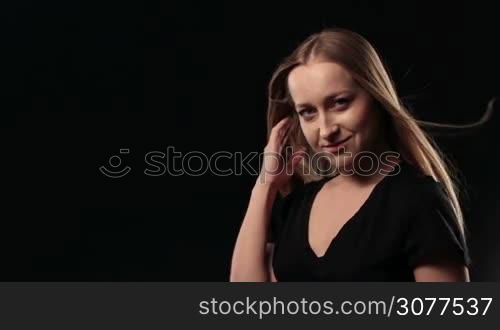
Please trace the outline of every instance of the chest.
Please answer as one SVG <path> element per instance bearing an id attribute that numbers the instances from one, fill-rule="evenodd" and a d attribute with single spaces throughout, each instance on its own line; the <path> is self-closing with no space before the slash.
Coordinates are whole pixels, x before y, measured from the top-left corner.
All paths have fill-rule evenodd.
<path id="1" fill-rule="evenodd" d="M 370 187 L 342 189 L 322 189 L 314 196 L 310 209 L 309 214 L 305 214 L 307 225 L 307 238 L 310 246 L 316 256 L 323 256 L 342 229 L 346 226 L 348 222 L 355 219 L 356 215 L 366 203 L 374 186 L 368 186 Z"/>
<path id="2" fill-rule="evenodd" d="M 294 205 L 290 210 L 275 250 L 273 261 L 274 270 L 278 280 L 304 281 L 373 280 L 386 280 L 396 276 L 412 278 L 404 266 L 404 260 L 401 254 L 404 237 L 404 220 L 405 214 L 395 211 L 386 195 L 376 191 L 372 186 L 372 190 L 346 192 L 341 196 L 318 190 Z"/>

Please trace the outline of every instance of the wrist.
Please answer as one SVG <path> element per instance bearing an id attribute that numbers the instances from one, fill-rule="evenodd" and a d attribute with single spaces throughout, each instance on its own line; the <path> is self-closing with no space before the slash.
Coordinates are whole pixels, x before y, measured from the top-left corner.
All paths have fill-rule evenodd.
<path id="1" fill-rule="evenodd" d="M 256 182 L 253 188 L 254 193 L 256 191 L 268 194 L 276 194 L 279 190 L 275 183 L 270 182 L 266 182 L 259 177 Z"/>

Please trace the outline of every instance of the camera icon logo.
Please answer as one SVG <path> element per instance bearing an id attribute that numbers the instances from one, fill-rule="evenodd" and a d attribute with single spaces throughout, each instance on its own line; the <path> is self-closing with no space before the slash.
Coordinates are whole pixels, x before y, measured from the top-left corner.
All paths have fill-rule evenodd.
<path id="1" fill-rule="evenodd" d="M 131 170 L 131 167 L 127 166 L 123 167 L 125 168 L 119 169 L 119 168 L 122 164 L 122 160 L 119 155 L 114 155 L 109 158 L 108 163 L 111 168 L 112 169 L 109 169 L 105 166 L 103 166 L 99 167 L 100 172 L 106 176 L 112 178 L 119 178 L 123 177 L 128 174 Z M 130 153 L 130 149 L 126 148 L 127 149 L 120 149 L 120 154 L 128 154 Z"/>

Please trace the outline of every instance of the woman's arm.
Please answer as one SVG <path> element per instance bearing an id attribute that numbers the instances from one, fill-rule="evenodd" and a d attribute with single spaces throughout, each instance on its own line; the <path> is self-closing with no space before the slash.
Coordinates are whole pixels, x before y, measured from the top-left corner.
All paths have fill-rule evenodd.
<path id="1" fill-rule="evenodd" d="M 414 274 L 416 282 L 470 282 L 470 280 L 468 268 L 462 265 L 452 264 L 425 264 L 419 266 L 414 269 Z"/>
<path id="2" fill-rule="evenodd" d="M 230 282 L 261 282 L 270 281 L 272 273 L 269 268 L 270 262 L 270 258 L 269 254 L 272 254 L 272 247 L 266 246 L 267 240 L 268 230 L 272 207 L 278 191 L 269 184 L 257 182 L 252 191 L 249 205 L 238 235 L 233 253 L 231 265 L 230 278 Z"/>
<path id="3" fill-rule="evenodd" d="M 272 264 L 274 255 L 274 243 L 267 243 L 267 253 L 266 251 L 268 258 L 268 272 L 270 277 L 270 281 L 273 282 L 277 282 L 277 280 L 275 276 L 274 271 Z"/>
<path id="4" fill-rule="evenodd" d="M 299 148 L 289 161 L 285 161 L 282 153 L 287 137 L 287 133 L 290 127 L 290 117 L 285 117 L 272 128 L 268 143 L 264 149 L 264 160 L 260 174 L 252 191 L 250 201 L 236 241 L 231 263 L 230 281 L 238 281 L 255 282 L 272 280 L 274 276 L 270 267 L 270 261 L 273 253 L 272 247 L 266 246 L 268 238 L 268 229 L 274 202 L 278 192 L 290 179 L 303 156 L 304 148 Z"/>

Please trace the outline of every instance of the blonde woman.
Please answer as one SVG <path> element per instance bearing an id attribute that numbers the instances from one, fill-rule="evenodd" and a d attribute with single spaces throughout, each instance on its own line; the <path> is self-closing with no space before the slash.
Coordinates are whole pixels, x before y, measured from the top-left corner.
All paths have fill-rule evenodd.
<path id="1" fill-rule="evenodd" d="M 344 29 L 327 29 L 308 38 L 278 67 L 269 84 L 268 137 L 262 170 L 252 191 L 250 201 L 234 247 L 230 276 L 230 281 L 469 281 L 470 258 L 466 242 L 466 233 L 456 185 L 449 165 L 429 136 L 420 127 L 433 124 L 417 121 L 401 103 L 392 80 L 373 46 L 359 34 Z M 327 162 L 332 170 L 325 175 L 317 170 Z M 291 147 L 295 152 L 289 160 L 284 155 L 285 147 Z"/>

